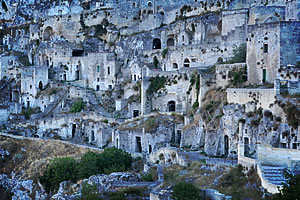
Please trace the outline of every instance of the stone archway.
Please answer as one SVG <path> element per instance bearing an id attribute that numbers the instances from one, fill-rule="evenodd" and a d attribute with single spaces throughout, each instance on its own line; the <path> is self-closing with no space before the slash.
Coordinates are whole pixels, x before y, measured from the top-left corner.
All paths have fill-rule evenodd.
<path id="1" fill-rule="evenodd" d="M 161 40 L 159 38 L 155 38 L 153 41 L 153 45 L 152 48 L 155 49 L 161 49 Z"/>
<path id="2" fill-rule="evenodd" d="M 190 61 L 187 57 L 184 61 L 184 67 L 190 67 Z"/>
<path id="3" fill-rule="evenodd" d="M 176 110 L 176 102 L 174 101 L 169 101 L 168 104 L 168 111 L 171 112 L 175 112 Z"/>
<path id="4" fill-rule="evenodd" d="M 170 47 L 175 45 L 175 42 L 173 38 L 169 38 L 167 41 L 167 46 Z"/>
<path id="5" fill-rule="evenodd" d="M 46 41 L 50 39 L 50 38 L 53 34 L 53 30 L 51 26 L 47 26 L 45 30 L 44 31 L 43 37 L 44 41 Z"/>

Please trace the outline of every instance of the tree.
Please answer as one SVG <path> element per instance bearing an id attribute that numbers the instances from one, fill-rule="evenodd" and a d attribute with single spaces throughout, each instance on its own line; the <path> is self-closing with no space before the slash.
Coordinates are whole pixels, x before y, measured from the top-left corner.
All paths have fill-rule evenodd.
<path id="1" fill-rule="evenodd" d="M 79 165 L 77 166 L 78 178 L 80 179 L 87 178 L 91 176 L 99 173 L 103 173 L 103 167 L 101 163 L 99 162 L 101 154 L 93 152 L 86 152 L 81 158 Z"/>
<path id="2" fill-rule="evenodd" d="M 183 182 L 179 182 L 174 186 L 172 194 L 172 199 L 177 200 L 200 200 L 202 199 L 200 195 L 200 190 L 195 186 L 191 183 Z"/>
<path id="3" fill-rule="evenodd" d="M 282 189 L 279 190 L 280 192 L 276 199 L 285 200 L 300 200 L 300 174 L 298 174 L 296 175 L 288 171 L 285 171 L 284 174 L 285 180 L 286 178 L 286 183 L 283 184 Z"/>
<path id="4" fill-rule="evenodd" d="M 55 158 L 51 161 L 46 170 L 44 174 L 40 179 L 41 183 L 45 186 L 45 189 L 47 192 L 54 191 L 58 190 L 59 186 L 59 185 L 62 181 L 66 181 L 70 180 L 74 182 L 75 180 L 76 182 L 76 174 L 75 169 L 77 164 L 75 160 L 73 158 L 67 157 L 64 157 L 60 158 Z"/>
<path id="5" fill-rule="evenodd" d="M 114 147 L 112 148 L 106 148 L 102 154 L 101 155 L 99 162 L 103 164 L 104 172 L 105 173 L 107 174 L 118 171 L 125 171 L 131 168 L 132 160 L 132 159 L 131 155 L 124 151 Z"/>
<path id="6" fill-rule="evenodd" d="M 229 61 L 229 63 L 242 63 L 246 62 L 246 58 L 247 48 L 246 43 L 241 44 L 238 48 L 233 49 L 233 56 Z"/>

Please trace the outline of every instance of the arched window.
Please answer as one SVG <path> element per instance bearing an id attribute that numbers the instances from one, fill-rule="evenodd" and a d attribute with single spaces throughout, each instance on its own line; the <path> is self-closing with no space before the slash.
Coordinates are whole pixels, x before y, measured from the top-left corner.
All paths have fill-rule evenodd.
<path id="1" fill-rule="evenodd" d="M 178 64 L 177 63 L 173 63 L 173 69 L 178 69 Z"/>
<path id="2" fill-rule="evenodd" d="M 152 7 L 153 5 L 151 1 L 148 2 L 148 7 Z"/>
<path id="3" fill-rule="evenodd" d="M 190 62 L 188 58 L 187 57 L 184 61 L 184 67 L 190 67 Z"/>
<path id="4" fill-rule="evenodd" d="M 47 27 L 46 28 L 44 31 L 43 37 L 44 41 L 49 40 L 53 33 L 53 31 L 52 27 L 49 26 Z"/>
<path id="5" fill-rule="evenodd" d="M 91 132 L 91 140 L 92 142 L 95 141 L 95 137 L 93 129 Z"/>
<path id="6" fill-rule="evenodd" d="M 176 45 L 175 44 L 174 39 L 173 38 L 169 38 L 167 41 L 167 45 L 168 47 Z"/>
<path id="7" fill-rule="evenodd" d="M 169 112 L 175 112 L 176 108 L 176 104 L 175 101 L 169 101 L 168 104 L 168 108 Z"/>
<path id="8" fill-rule="evenodd" d="M 219 57 L 217 61 L 217 63 L 221 64 L 222 62 L 223 64 L 223 58 L 221 57 Z"/>
<path id="9" fill-rule="evenodd" d="M 153 41 L 153 49 L 161 49 L 161 40 L 157 38 L 156 37 Z"/>
<path id="10" fill-rule="evenodd" d="M 43 88 L 43 84 L 41 80 L 39 83 L 38 89 L 39 88 L 41 91 Z"/>

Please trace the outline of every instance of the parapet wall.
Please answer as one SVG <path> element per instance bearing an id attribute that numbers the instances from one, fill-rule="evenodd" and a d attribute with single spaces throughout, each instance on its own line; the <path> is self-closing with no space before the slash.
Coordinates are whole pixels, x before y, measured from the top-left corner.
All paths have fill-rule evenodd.
<path id="1" fill-rule="evenodd" d="M 284 166 L 288 167 L 290 162 L 290 160 L 300 160 L 300 151 L 295 149 L 288 149 L 278 148 L 274 148 L 268 145 L 258 145 L 257 150 L 257 154 L 259 162 L 263 165 L 269 165 Z"/>
<path id="2" fill-rule="evenodd" d="M 272 104 L 275 102 L 276 90 L 272 88 L 273 89 L 248 89 L 234 88 L 231 88 L 227 89 L 227 99 L 228 103 L 243 104 L 248 104 L 246 103 L 252 102 L 256 103 L 257 108 L 258 107 L 262 107 L 264 109 L 268 109 L 270 108 L 270 104 Z"/>

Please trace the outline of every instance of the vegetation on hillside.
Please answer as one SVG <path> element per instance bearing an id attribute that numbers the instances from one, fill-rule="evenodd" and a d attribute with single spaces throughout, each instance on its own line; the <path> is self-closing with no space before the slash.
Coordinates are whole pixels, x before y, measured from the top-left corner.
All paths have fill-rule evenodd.
<path id="1" fill-rule="evenodd" d="M 126 152 L 116 148 L 106 148 L 102 154 L 92 152 L 88 152 L 84 154 L 79 162 L 76 161 L 72 158 L 68 157 L 56 158 L 51 161 L 46 170 L 44 174 L 40 178 L 41 183 L 42 183 L 47 191 L 55 191 L 58 189 L 60 182 L 65 181 L 70 181 L 74 182 L 81 179 L 87 178 L 95 174 L 109 174 L 113 172 L 126 171 L 131 168 L 132 160 L 131 156 Z"/>
<path id="2" fill-rule="evenodd" d="M 173 187 L 172 198 L 172 199 L 177 200 L 198 200 L 202 199 L 200 195 L 200 191 L 194 184 L 186 182 L 179 182 Z"/>
<path id="3" fill-rule="evenodd" d="M 85 102 L 84 104 L 83 99 L 79 99 L 75 101 L 72 105 L 70 109 L 70 112 L 73 113 L 81 112 L 84 108 L 85 106 Z"/>

